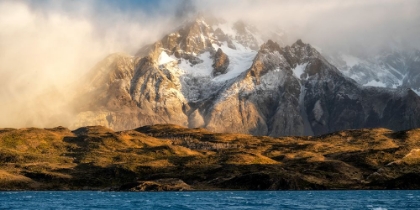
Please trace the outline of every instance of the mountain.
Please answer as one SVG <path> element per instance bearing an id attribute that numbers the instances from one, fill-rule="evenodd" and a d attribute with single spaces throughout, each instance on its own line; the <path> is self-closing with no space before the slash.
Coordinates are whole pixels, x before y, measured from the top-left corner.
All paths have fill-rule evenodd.
<path id="1" fill-rule="evenodd" d="M 375 87 L 365 87 L 343 74 L 310 45 L 299 40 L 288 47 L 271 40 L 264 42 L 268 37 L 259 35 L 258 29 L 241 22 L 231 24 L 219 19 L 200 17 L 184 24 L 155 43 L 141 48 L 135 56 L 120 54 L 110 55 L 98 64 L 86 78 L 82 94 L 78 98 L 78 115 L 73 127 L 99 124 L 118 130 L 124 130 L 152 124 L 175 124 L 192 128 L 201 127 L 217 132 L 246 133 L 257 135 L 281 136 L 296 135 L 318 135 L 346 129 L 382 127 L 398 130 L 420 127 L 420 98 L 411 89 L 391 89 Z M 269 36 L 282 40 L 279 36 Z"/>
<path id="2" fill-rule="evenodd" d="M 378 53 L 372 55 L 366 56 L 355 53 L 331 53 L 326 56 L 328 61 L 337 66 L 340 71 L 347 76 L 350 77 L 359 83 L 365 86 L 369 86 L 395 88 L 411 88 L 418 94 L 420 94 L 420 51 L 415 49 L 407 49 L 400 47 L 396 48 L 386 47 Z"/>

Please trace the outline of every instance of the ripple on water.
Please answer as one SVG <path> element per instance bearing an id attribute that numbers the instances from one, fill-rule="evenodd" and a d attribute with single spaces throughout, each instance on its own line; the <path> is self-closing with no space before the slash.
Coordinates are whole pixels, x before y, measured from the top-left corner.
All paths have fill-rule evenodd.
<path id="1" fill-rule="evenodd" d="M 193 192 L 175 192 L 153 193 L 144 192 L 140 193 L 120 192 L 89 192 L 83 191 L 81 192 L 0 192 L 0 209 L 219 209 L 334 209 L 370 209 L 374 210 L 419 208 L 420 204 L 420 191 L 265 191 L 261 192 L 251 191 L 241 191 Z"/>

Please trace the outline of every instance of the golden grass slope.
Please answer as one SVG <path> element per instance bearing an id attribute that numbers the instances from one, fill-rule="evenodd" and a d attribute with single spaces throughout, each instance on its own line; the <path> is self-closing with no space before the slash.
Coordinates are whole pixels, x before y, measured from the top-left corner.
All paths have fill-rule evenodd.
<path id="1" fill-rule="evenodd" d="M 133 189 L 177 189 L 172 187 L 164 186 L 157 188 L 145 186 L 145 183 L 161 183 L 155 180 L 177 180 L 176 183 L 185 183 L 190 186 L 181 189 L 245 189 L 249 190 L 310 189 L 420 189 L 420 129 L 399 132 L 383 129 L 348 130 L 315 137 L 285 137 L 277 138 L 239 134 L 227 134 L 213 133 L 203 129 L 190 129 L 173 125 L 154 125 L 126 131 L 116 132 L 101 126 L 85 127 L 72 131 L 62 127 L 47 129 L 32 128 L 20 129 L 0 129 L 0 190 L 37 190 L 56 189 L 60 190 L 99 189 L 127 190 Z M 121 186 L 133 186 L 130 189 Z"/>

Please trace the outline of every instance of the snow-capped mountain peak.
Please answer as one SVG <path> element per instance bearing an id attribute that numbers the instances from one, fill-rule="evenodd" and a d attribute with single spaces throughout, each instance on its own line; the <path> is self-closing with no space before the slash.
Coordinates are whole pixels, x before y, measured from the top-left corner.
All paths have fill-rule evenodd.
<path id="1" fill-rule="evenodd" d="M 420 125 L 420 97 L 402 90 L 404 94 L 384 88 L 364 87 L 344 75 L 311 45 L 299 40 L 289 46 L 283 46 L 274 41 L 264 38 L 257 29 L 242 22 L 230 22 L 200 17 L 186 22 L 156 42 L 140 49 L 135 57 L 123 55 L 109 57 L 100 67 L 94 69 L 85 94 L 79 97 L 89 99 L 90 103 L 82 106 L 75 126 L 93 124 L 101 124 L 117 130 L 129 129 L 149 124 L 168 123 L 191 127 L 202 127 L 219 132 L 232 132 L 274 136 L 295 135 L 316 135 L 344 129 L 381 126 L 398 130 L 410 128 Z M 400 121 L 410 116 L 419 116 L 408 121 Z M 350 63 L 354 67 L 360 65 L 361 61 Z M 395 110 L 400 114 L 394 115 Z"/>

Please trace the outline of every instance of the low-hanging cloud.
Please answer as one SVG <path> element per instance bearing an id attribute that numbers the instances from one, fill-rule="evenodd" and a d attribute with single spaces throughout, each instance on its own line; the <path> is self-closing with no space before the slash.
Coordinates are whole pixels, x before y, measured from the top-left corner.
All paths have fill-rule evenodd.
<path id="1" fill-rule="evenodd" d="M 164 26 L 170 22 L 168 19 L 157 16 L 151 21 L 146 13 L 125 14 L 121 11 L 116 11 L 106 5 L 101 8 L 101 14 L 94 11 L 97 2 L 72 1 L 64 2 L 51 1 L 42 8 L 32 7 L 30 1 L 2 1 L 0 7 L 0 127 L 18 127 L 35 126 L 39 127 L 63 125 L 68 127 L 72 116 L 71 107 L 67 106 L 75 93 L 74 84 L 79 80 L 98 62 L 110 53 L 121 52 L 133 53 L 142 46 L 156 40 L 168 27 Z M 79 9 L 72 11 L 65 10 L 70 7 Z"/>
<path id="2" fill-rule="evenodd" d="M 420 12 L 420 0 L 355 0 L 351 1 L 325 0 L 269 0 L 265 1 L 243 0 L 158 0 L 145 10 L 134 8 L 129 10 L 122 8 L 114 8 L 119 1 L 106 1 L 100 0 L 84 1 L 22 0 L 8 1 L 0 1 L 0 127 L 24 127 L 29 126 L 46 127 L 62 125 L 67 127 L 73 115 L 71 107 L 67 106 L 75 93 L 73 84 L 80 79 L 99 61 L 109 54 L 122 51 L 133 54 L 141 47 L 160 39 L 163 34 L 175 28 L 180 21 L 173 18 L 189 12 L 183 12 L 182 8 L 193 8 L 204 13 L 208 12 L 217 17 L 232 21 L 242 19 L 263 29 L 282 28 L 288 35 L 290 43 L 300 39 L 328 51 L 350 51 L 358 53 L 373 53 L 391 43 L 397 43 L 401 47 L 420 48 Z"/>
<path id="3" fill-rule="evenodd" d="M 209 11 L 229 19 L 244 19 L 260 27 L 272 28 L 276 26 L 285 30 L 290 35 L 290 41 L 294 41 L 299 38 L 305 41 L 326 49 L 336 50 L 369 51 L 375 51 L 382 47 L 392 42 L 397 42 L 403 47 L 411 47 L 420 48 L 420 39 L 417 37 L 420 32 L 420 1 L 414 0 L 354 0 L 350 1 L 330 0 L 272 0 L 264 1 L 242 0 L 196 0 L 195 2 L 202 11 Z"/>

